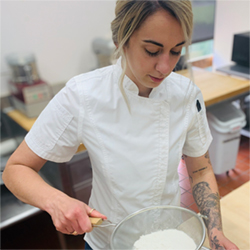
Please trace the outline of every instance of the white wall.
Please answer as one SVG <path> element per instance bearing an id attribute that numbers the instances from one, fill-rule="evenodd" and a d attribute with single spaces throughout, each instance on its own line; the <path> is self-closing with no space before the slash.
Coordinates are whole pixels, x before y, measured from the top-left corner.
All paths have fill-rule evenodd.
<path id="1" fill-rule="evenodd" d="M 98 0 L 66 1 L 62 0 L 38 1 L 34 0 L 28 1 L 6 1 L 1 1 L 1 96 L 8 95 L 8 80 L 10 76 L 10 70 L 5 61 L 6 55 L 13 52 L 28 51 L 34 52 L 37 60 L 37 65 L 41 78 L 52 84 L 60 82 L 65 82 L 73 76 L 93 69 L 96 65 L 96 59 L 91 47 L 91 43 L 94 38 L 99 36 L 104 37 L 111 37 L 110 27 L 110 23 L 114 17 L 115 0 Z M 246 0 L 217 0 L 214 48 L 215 55 L 214 60 L 214 65 L 216 68 L 230 63 L 231 59 L 231 53 L 234 33 L 249 31 L 250 29 L 249 19 L 250 15 L 250 1 Z"/>
<path id="2" fill-rule="evenodd" d="M 96 67 L 97 63 L 95 55 L 92 50 L 91 43 L 94 38 L 99 37 L 106 37 L 111 38 L 110 24 L 114 16 L 115 0 L 110 0 L 66 1 L 62 0 L 52 1 L 1 1 L 1 96 L 8 95 L 8 80 L 10 76 L 10 70 L 5 60 L 6 55 L 13 52 L 31 51 L 35 54 L 38 70 L 41 78 L 52 84 L 60 82 L 65 82 L 75 75 L 91 70 Z"/>
<path id="3" fill-rule="evenodd" d="M 231 60 L 232 51 L 233 43 L 233 35 L 237 33 L 241 33 L 245 32 L 250 31 L 250 0 L 217 0 L 215 20 L 214 46 L 214 50 L 213 69 L 234 63 Z"/>

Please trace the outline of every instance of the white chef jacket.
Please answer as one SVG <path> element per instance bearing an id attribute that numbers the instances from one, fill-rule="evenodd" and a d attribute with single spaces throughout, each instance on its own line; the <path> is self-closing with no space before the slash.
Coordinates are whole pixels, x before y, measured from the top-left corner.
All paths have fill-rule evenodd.
<path id="1" fill-rule="evenodd" d="M 92 190 L 89 205 L 107 216 L 109 220 L 116 224 L 129 214 L 145 207 L 157 205 L 180 205 L 180 198 L 179 179 L 177 169 L 182 153 L 195 158 L 204 154 L 208 149 L 212 139 L 206 117 L 204 103 L 200 89 L 187 78 L 172 72 L 159 86 L 153 89 L 148 98 L 139 96 L 137 87 L 126 75 L 123 84 L 128 100 L 130 111 L 119 89 L 119 81 L 122 70 L 120 59 L 116 64 L 74 77 L 66 85 L 50 102 L 38 118 L 30 131 L 25 138 L 27 145 L 39 156 L 50 161 L 61 162 L 69 161 L 75 153 L 80 143 L 84 144 L 88 151 L 92 166 L 93 173 Z M 85 236 L 86 240 L 93 249 L 109 249 L 110 236 L 114 228 L 109 227 L 105 228 L 96 228 Z M 196 103 L 198 99 L 202 109 L 198 111 Z"/>

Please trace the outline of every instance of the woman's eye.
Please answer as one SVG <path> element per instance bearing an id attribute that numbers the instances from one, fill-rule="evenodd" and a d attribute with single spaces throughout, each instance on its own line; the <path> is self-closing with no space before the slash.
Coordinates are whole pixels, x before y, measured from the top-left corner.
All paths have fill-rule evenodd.
<path id="1" fill-rule="evenodd" d="M 171 51 L 171 54 L 177 56 L 181 54 L 181 51 L 177 52 L 173 51 Z"/>
<path id="2" fill-rule="evenodd" d="M 146 49 L 145 50 L 148 55 L 153 57 L 158 55 L 159 51 L 155 52 L 151 52 Z"/>

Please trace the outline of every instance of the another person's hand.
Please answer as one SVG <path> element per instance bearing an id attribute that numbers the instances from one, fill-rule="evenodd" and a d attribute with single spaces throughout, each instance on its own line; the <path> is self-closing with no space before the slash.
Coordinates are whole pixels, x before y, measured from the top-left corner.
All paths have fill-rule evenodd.
<path id="1" fill-rule="evenodd" d="M 107 219 L 107 217 L 99 212 L 94 210 L 84 203 L 76 199 L 70 197 L 64 194 L 63 194 L 56 198 L 51 200 L 46 208 L 46 210 L 50 215 L 57 231 L 59 231 L 65 234 L 70 234 L 77 235 L 92 231 L 92 226 L 88 216 L 94 217 L 98 217 L 103 219 Z"/>
<path id="2" fill-rule="evenodd" d="M 209 240 L 210 242 L 210 246 L 212 250 L 239 250 L 239 248 L 237 246 L 224 236 L 224 234 L 220 231 L 214 232 L 210 233 Z"/>

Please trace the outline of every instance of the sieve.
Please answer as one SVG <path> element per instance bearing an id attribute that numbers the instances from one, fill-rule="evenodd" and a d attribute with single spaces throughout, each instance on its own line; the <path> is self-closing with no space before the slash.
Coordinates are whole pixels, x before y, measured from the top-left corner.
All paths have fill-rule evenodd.
<path id="1" fill-rule="evenodd" d="M 124 218 L 122 221 L 117 224 L 115 224 L 108 220 L 103 221 L 101 218 L 90 218 L 91 222 L 94 227 L 100 227 L 115 226 L 114 230 L 111 236 L 110 244 L 112 250 L 119 249 L 123 250 L 133 249 L 133 245 L 141 236 L 162 230 L 171 229 L 176 229 L 182 231 L 192 238 L 196 245 L 195 250 L 202 249 L 207 250 L 209 249 L 202 246 L 204 242 L 206 236 L 206 232 L 205 225 L 202 219 L 207 219 L 207 217 L 196 213 L 188 209 L 176 206 L 154 206 L 150 207 L 144 208 L 133 213 Z"/>

